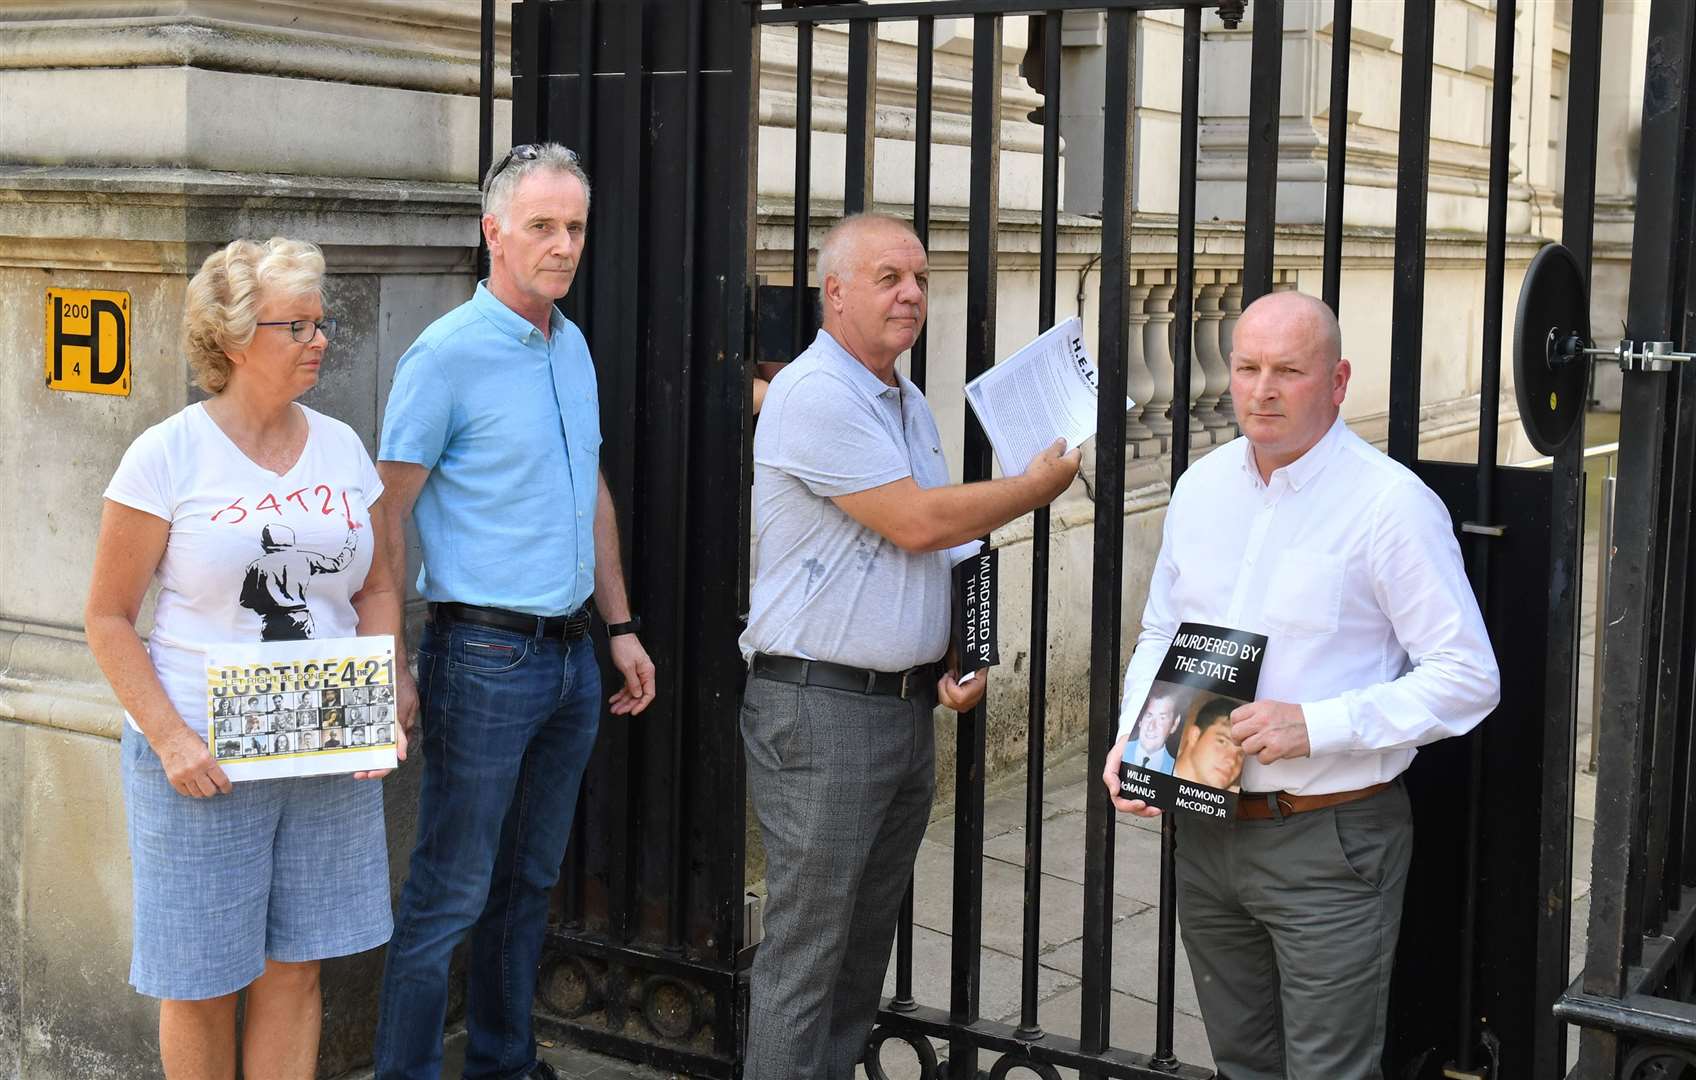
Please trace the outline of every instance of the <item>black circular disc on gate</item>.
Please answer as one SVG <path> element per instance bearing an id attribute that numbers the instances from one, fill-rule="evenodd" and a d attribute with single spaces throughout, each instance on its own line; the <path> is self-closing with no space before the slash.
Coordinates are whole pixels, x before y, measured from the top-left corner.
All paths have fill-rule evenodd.
<path id="1" fill-rule="evenodd" d="M 1514 343 L 1514 375 L 1520 417 L 1531 442 L 1542 454 L 1553 455 L 1571 436 L 1581 422 L 1587 393 L 1590 360 L 1581 350 L 1590 345 L 1588 300 L 1583 273 L 1575 256 L 1563 245 L 1553 244 L 1542 249 L 1533 259 L 1523 282 L 1517 310 Z"/>

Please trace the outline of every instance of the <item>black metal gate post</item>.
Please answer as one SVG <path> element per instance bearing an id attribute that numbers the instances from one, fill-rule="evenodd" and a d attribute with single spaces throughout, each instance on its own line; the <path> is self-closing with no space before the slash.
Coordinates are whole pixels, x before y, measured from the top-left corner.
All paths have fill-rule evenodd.
<path id="1" fill-rule="evenodd" d="M 1503 697 L 1496 711 L 1470 736 L 1424 748 L 1407 775 L 1415 816 L 1415 847 L 1392 994 L 1385 1072 L 1387 1076 L 1541 1077 L 1558 1068 L 1560 1029 L 1551 1014 L 1551 991 L 1564 973 L 1570 833 L 1572 713 L 1576 604 L 1576 525 L 1552 523 L 1552 506 L 1570 506 L 1579 498 L 1575 450 L 1557 475 L 1496 465 L 1506 230 L 1515 3 L 1498 4 L 1488 209 L 1478 453 L 1472 466 L 1419 459 L 1427 206 L 1436 7 L 1434 0 L 1410 0 L 1405 9 L 1391 354 L 1389 453 L 1416 471 L 1451 510 L 1502 672 Z M 1577 115 L 1593 109 L 1596 96 L 1575 85 Z M 1574 216 L 1586 222 L 1587 205 Z"/>
<path id="2" fill-rule="evenodd" d="M 1572 906 L 1572 825 L 1575 807 L 1573 748 L 1576 742 L 1581 590 L 1584 540 L 1584 432 L 1582 422 L 1556 452 L 1551 466 L 1550 569 L 1547 604 L 1552 615 L 1549 628 L 1551 647 L 1545 695 L 1549 736 L 1544 748 L 1538 891 L 1562 917 L 1542 920 L 1535 952 L 1541 957 L 1570 957 Z M 1562 244 L 1576 256 L 1588 294 L 1591 277 L 1602 42 L 1602 4 L 1586 3 L 1573 6 L 1563 193 Z M 1531 1058 L 1532 1076 L 1562 1076 L 1568 1071 L 1566 1027 L 1549 1008 L 1540 1015 Z M 1568 973 L 1555 961 L 1539 964 L 1534 998 L 1541 1007 L 1559 1000 Z"/>
<path id="3" fill-rule="evenodd" d="M 752 269 L 752 191 L 757 45 L 746 0 L 521 0 L 514 4 L 513 141 L 560 141 L 579 152 L 594 184 L 586 263 L 565 306 L 589 337 L 601 389 L 604 470 L 618 505 L 634 607 L 645 617 L 644 640 L 657 665 L 659 696 L 638 719 L 607 717 L 588 773 L 544 963 L 537 1022 L 580 1043 L 698 1076 L 731 1077 L 738 1072 L 745 949 L 742 814 L 743 760 L 735 720 L 743 669 L 736 645 L 746 568 L 748 396 L 745 283 Z"/>

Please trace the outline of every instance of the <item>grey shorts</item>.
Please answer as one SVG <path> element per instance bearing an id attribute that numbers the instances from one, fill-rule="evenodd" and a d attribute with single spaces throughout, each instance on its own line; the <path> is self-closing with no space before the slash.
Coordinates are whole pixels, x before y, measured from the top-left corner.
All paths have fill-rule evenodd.
<path id="1" fill-rule="evenodd" d="M 264 972 L 265 961 L 299 962 L 357 953 L 386 943 L 392 928 L 381 781 L 357 781 L 348 775 L 239 782 L 230 794 L 198 799 L 174 791 L 146 738 L 125 724 L 122 742 L 122 773 L 133 875 L 133 940 L 130 982 L 139 992 L 160 999 L 199 1000 L 238 992 Z"/>

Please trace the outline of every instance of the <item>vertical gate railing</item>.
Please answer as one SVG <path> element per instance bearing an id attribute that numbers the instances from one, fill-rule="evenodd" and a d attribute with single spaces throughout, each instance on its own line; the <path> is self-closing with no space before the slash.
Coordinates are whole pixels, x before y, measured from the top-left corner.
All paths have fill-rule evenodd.
<path id="1" fill-rule="evenodd" d="M 1034 331 L 1053 324 L 1058 240 L 1059 17 L 1068 10 L 1106 10 L 1096 505 L 1123 506 L 1127 418 L 1120 408 L 1148 286 L 1131 278 L 1133 70 L 1137 11 L 1184 11 L 1179 227 L 1170 423 L 1173 482 L 1189 463 L 1197 125 L 1203 11 L 1241 19 L 1243 0 L 940 0 L 772 7 L 747 0 L 521 0 L 513 6 L 513 141 L 552 137 L 580 149 L 597 184 L 588 264 L 566 306 L 589 336 L 601 375 L 605 470 L 620 501 L 633 588 L 664 683 L 661 701 L 638 723 L 609 720 L 583 795 L 543 983 L 542 1020 L 584 1042 L 705 1077 L 736 1075 L 744 947 L 741 820 L 742 770 L 734 707 L 741 674 L 732 631 L 745 604 L 748 454 L 746 286 L 752 283 L 753 166 L 760 27 L 794 25 L 797 39 L 796 131 L 811 130 L 813 27 L 848 25 L 846 211 L 872 204 L 879 22 L 917 22 L 913 225 L 929 243 L 935 19 L 973 19 L 966 375 L 994 362 L 1002 22 L 1010 14 L 1043 19 L 1045 92 L 1039 307 Z M 1565 1069 L 1561 1030 L 1550 1008 L 1565 972 L 1570 848 L 1573 687 L 1581 446 L 1563 447 L 1550 474 L 1495 466 L 1495 393 L 1484 394 L 1476 466 L 1418 460 L 1435 0 L 1409 0 L 1405 11 L 1391 351 L 1389 449 L 1445 498 L 1460 527 L 1504 675 L 1504 703 L 1472 739 L 1429 748 L 1410 771 L 1417 844 L 1392 1002 L 1387 1074 L 1548 1077 Z M 1586 1023 L 1585 1061 L 1610 1076 L 1654 1060 L 1636 1042 L 1694 1024 L 1691 912 L 1682 890 L 1696 859 L 1688 789 L 1692 674 L 1684 638 L 1695 395 L 1684 374 L 1627 379 L 1619 521 L 1607 642 L 1602 777 L 1589 969 L 1560 1007 L 1563 1020 Z M 896 993 L 880 1015 L 867 1064 L 890 1038 L 913 1043 L 928 1076 L 937 1075 L 930 1039 L 947 1042 L 951 1076 L 976 1076 L 980 1054 L 993 1054 L 992 1076 L 1073 1068 L 1086 1077 L 1205 1077 L 1173 1052 L 1174 826 L 1163 823 L 1155 1045 L 1135 1051 L 1112 1046 L 1113 815 L 1102 788 L 1090 784 L 1086 823 L 1083 1001 L 1076 1040 L 1045 1031 L 1037 992 L 1049 521 L 1038 514 L 1033 546 L 1031 699 L 1028 703 L 1026 901 L 1018 1024 L 1001 1024 L 979 1014 L 985 722 L 981 707 L 957 723 L 953 953 L 946 1008 L 914 998 L 911 891 L 897 940 Z M 1657 0 L 1652 21 L 1631 313 L 1636 337 L 1676 338 L 1693 303 L 1689 266 L 1695 149 L 1689 95 L 1693 12 L 1680 0 Z M 1241 293 L 1245 305 L 1274 286 L 1283 2 L 1255 0 Z M 1112 741 L 1119 711 L 1123 514 L 1096 513 L 1088 743 L 1093 764 Z M 1575 2 L 1564 240 L 1588 262 L 1600 30 L 1600 0 Z M 810 140 L 797 138 L 790 345 L 798 352 L 809 332 Z M 1324 246 L 1324 297 L 1340 305 L 1346 109 L 1332 107 Z M 1486 322 L 1500 328 L 1507 159 L 1492 155 Z M 1336 0 L 1332 28 L 1332 101 L 1347 97 L 1351 4 Z M 1499 2 L 1495 87 L 1512 85 L 1514 3 Z M 989 448 L 968 415 L 963 475 L 988 476 Z M 1498 358 L 1484 334 L 1484 385 L 1496 387 Z M 910 369 L 922 388 L 928 363 L 922 336 Z M 1496 110 L 1493 144 L 1509 143 L 1506 109 Z M 721 509 L 723 491 L 740 491 L 733 522 Z"/>
<path id="2" fill-rule="evenodd" d="M 1590 922 L 1584 970 L 1555 1010 L 1582 1030 L 1576 1077 L 1629 1080 L 1696 1075 L 1696 791 L 1692 791 L 1692 713 L 1696 706 L 1696 671 L 1689 622 L 1696 609 L 1696 577 L 1687 570 L 1696 551 L 1691 525 L 1696 458 L 1696 372 L 1683 363 L 1666 372 L 1628 372 L 1623 379 L 1616 505 L 1603 640 L 1600 744 Z M 1675 0 L 1656 0 L 1650 11 L 1626 338 L 1667 342 L 1689 350 L 1696 314 L 1696 183 L 1696 110 L 1691 103 L 1691 79 L 1696 70 L 1696 9 Z"/>
<path id="3" fill-rule="evenodd" d="M 1099 346 L 1102 403 L 1123 399 L 1133 325 L 1129 306 L 1135 11 L 1176 8 L 1185 11 L 1177 267 L 1172 414 L 1172 481 L 1188 464 L 1193 301 L 1196 171 L 1202 11 L 1216 7 L 1231 26 L 1243 13 L 1243 4 L 1128 0 L 1118 3 L 1019 3 L 1006 0 L 937 0 L 879 5 L 818 5 L 760 10 L 762 25 L 794 25 L 797 45 L 795 198 L 791 280 L 806 283 L 813 216 L 809 198 L 813 27 L 829 22 L 850 25 L 847 212 L 869 205 L 871 172 L 859 169 L 873 111 L 860 105 L 875 94 L 875 68 L 857 60 L 879 21 L 917 20 L 918 61 L 913 219 L 920 237 L 928 242 L 930 211 L 931 54 L 936 17 L 973 18 L 970 196 L 967 233 L 966 378 L 974 377 L 994 360 L 1002 18 L 1015 14 L 1043 18 L 1044 109 L 1038 332 L 1054 324 L 1057 242 L 1061 12 L 1078 8 L 1106 9 L 1105 115 Z M 1112 812 L 1103 792 L 1091 787 L 1087 821 L 1081 1038 L 1050 1034 L 1041 1026 L 1037 988 L 1042 866 L 1042 777 L 1045 722 L 1049 519 L 1038 512 L 1033 535 L 1030 696 L 1028 704 L 1024 918 L 1018 1025 L 985 1020 L 979 1009 L 982 890 L 984 719 L 980 709 L 961 717 L 957 726 L 952 950 L 948 1008 L 919 1005 L 912 994 L 912 893 L 904 904 L 897 944 L 895 992 L 871 1040 L 867 1071 L 880 1076 L 880 1048 L 892 1037 L 913 1045 L 925 1076 L 939 1075 L 930 1039 L 948 1043 L 949 1076 L 977 1076 L 979 1051 L 997 1054 L 990 1076 L 1000 1077 L 1019 1067 L 1052 1077 L 1056 1066 L 1075 1068 L 1087 1077 L 1203 1076 L 1206 1071 L 1179 1062 L 1173 1048 L 1173 989 L 1175 964 L 1174 833 L 1169 822 L 1162 832 L 1160 941 L 1155 1041 L 1146 1053 L 1111 1047 Z M 1279 0 L 1257 0 L 1242 302 L 1249 302 L 1273 287 L 1276 181 L 1283 12 Z M 1090 745 L 1105 748 L 1117 727 L 1123 566 L 1117 554 L 1096 560 L 1091 622 Z M 1095 496 L 1100 507 L 1124 502 L 1125 413 L 1104 403 L 1098 425 Z M 1328 283 L 1340 277 L 1342 146 L 1332 146 L 1325 266 Z M 975 422 L 968 418 L 963 473 L 967 481 L 989 475 L 989 451 Z M 1095 519 L 1095 550 L 1116 553 L 1123 547 L 1123 515 L 1099 512 Z M 1332 85 L 1347 88 L 1348 3 L 1343 0 Z M 808 332 L 803 305 L 795 305 L 790 339 L 797 352 Z M 923 387 L 924 339 L 913 352 L 913 377 Z"/>
<path id="4" fill-rule="evenodd" d="M 1562 1058 L 1559 1026 L 1549 1011 L 1564 976 L 1570 838 L 1572 661 L 1522 633 L 1524 616 L 1571 636 L 1576 579 L 1575 534 L 1551 521 L 1549 473 L 1497 468 L 1495 456 L 1505 256 L 1510 94 L 1496 95 L 1489 218 L 1478 462 L 1470 467 L 1418 460 L 1426 221 L 1436 3 L 1417 0 L 1406 5 L 1392 348 L 1390 450 L 1446 498 L 1469 551 L 1469 564 L 1511 691 L 1479 736 L 1423 755 L 1411 776 L 1420 836 L 1410 891 L 1423 900 L 1403 937 L 1385 1065 L 1395 1075 L 1543 1075 Z M 1138 11 L 1174 9 L 1185 13 L 1178 228 L 1170 421 L 1172 481 L 1188 466 L 1195 234 L 1195 162 L 1202 12 L 1215 7 L 1233 24 L 1245 5 L 1152 0 L 1106 3 L 1000 0 L 918 0 L 867 6 L 829 3 L 760 8 L 760 24 L 796 27 L 798 132 L 810 123 L 813 27 L 847 23 L 851 42 L 873 37 L 880 21 L 917 20 L 920 68 L 916 99 L 915 225 L 923 239 L 929 232 L 930 55 L 936 17 L 973 18 L 971 177 L 967 235 L 966 377 L 993 362 L 1001 19 L 1014 14 L 1044 18 L 1044 156 L 1037 331 L 1052 324 L 1057 209 L 1058 17 L 1077 8 L 1106 10 L 1099 351 L 1102 403 L 1120 400 L 1132 347 L 1129 290 L 1135 17 Z M 1049 522 L 1039 513 L 1033 528 L 1031 698 L 1028 704 L 1024 934 L 1018 1023 L 1000 1023 L 980 1016 L 984 725 L 982 710 L 960 717 L 956 737 L 952 958 L 947 1008 L 919 1004 L 913 996 L 910 895 L 897 941 L 896 990 L 871 1040 L 870 1070 L 891 1038 L 912 1044 L 926 1075 L 938 1075 L 930 1039 L 947 1042 L 950 1076 L 975 1076 L 980 1053 L 994 1054 L 993 1077 L 1020 1067 L 1049 1076 L 1058 1065 L 1088 1076 L 1190 1076 L 1173 1051 L 1174 825 L 1162 827 L 1160 940 L 1154 1046 L 1136 1052 L 1111 1047 L 1113 816 L 1104 791 L 1091 787 L 1087 809 L 1081 1013 L 1076 1040 L 1044 1032 L 1036 989 L 1042 850 L 1041 824 Z M 1281 0 L 1255 0 L 1241 287 L 1244 306 L 1274 287 L 1277 176 L 1284 11 Z M 1112 742 L 1119 709 L 1124 517 L 1095 514 L 1095 565 L 1091 617 L 1089 740 L 1092 761 Z M 858 171 L 875 93 L 875 66 L 856 61 L 850 52 L 846 209 L 869 206 L 871 170 Z M 1323 259 L 1325 299 L 1340 303 L 1346 108 L 1333 106 Z M 1124 497 L 1126 416 L 1104 403 L 1098 426 L 1094 494 L 1098 507 L 1120 507 Z M 812 227 L 810 142 L 796 139 L 793 282 L 805 285 Z M 1337 101 L 1347 97 L 1351 4 L 1334 8 L 1331 84 Z M 1495 86 L 1512 86 L 1515 4 L 1499 3 Z M 988 475 L 988 452 L 976 423 L 967 416 L 963 477 Z M 1576 465 L 1556 472 L 1562 500 L 1576 499 Z M 1574 113 L 1594 113 L 1595 92 L 1574 87 Z M 797 304 L 790 340 L 798 349 L 809 329 Z M 1573 220 L 1588 234 L 1588 186 L 1584 186 Z M 1522 768 L 1528 730 L 1538 767 Z M 923 347 L 915 350 L 914 374 L 924 376 Z"/>
<path id="5" fill-rule="evenodd" d="M 910 3 L 761 8 L 760 24 L 795 26 L 797 57 L 793 282 L 806 284 L 814 218 L 810 197 L 813 27 L 846 22 L 849 36 L 846 213 L 870 206 L 872 173 L 860 167 L 875 113 L 876 65 L 862 61 L 881 21 L 914 20 L 917 32 L 913 225 L 928 246 L 931 221 L 932 56 L 936 18 L 969 17 L 973 20 L 969 204 L 967 212 L 965 375 L 970 380 L 995 359 L 1003 18 L 1020 14 L 1043 19 L 1043 144 L 1037 332 L 1055 323 L 1059 201 L 1061 13 L 1076 8 L 1106 8 L 1106 81 L 1099 348 L 1102 402 L 1123 400 L 1132 325 L 1129 312 L 1134 28 L 1135 10 L 1185 10 L 1184 114 L 1175 356 L 1188 357 L 1194 284 L 1195 160 L 1202 10 L 1214 7 L 1234 23 L 1243 4 L 1140 0 L 1104 4 L 935 0 Z M 985 738 L 983 706 L 960 717 L 956 730 L 952 950 L 947 1008 L 916 1002 L 912 970 L 913 896 L 910 888 L 897 937 L 894 990 L 868 1048 L 867 1072 L 880 1076 L 882 1046 L 892 1038 L 912 1045 L 925 1077 L 940 1076 L 931 1038 L 948 1043 L 948 1076 L 977 1076 L 979 1052 L 996 1054 L 991 1077 L 1021 1067 L 1052 1078 L 1056 1066 L 1078 1069 L 1084 1076 L 1205 1078 L 1206 1070 L 1180 1063 L 1173 1051 L 1173 982 L 1175 946 L 1169 831 L 1164 843 L 1157 1035 L 1149 1053 L 1111 1047 L 1112 812 L 1101 790 L 1090 793 L 1085 881 L 1083 1008 L 1077 1040 L 1044 1031 L 1038 995 L 1050 518 L 1040 510 L 1034 519 L 1027 751 L 1023 942 L 1018 1023 L 1005 1025 L 980 1015 L 980 968 Z M 1120 559 L 1097 559 L 1092 610 L 1091 746 L 1110 744 L 1118 715 Z M 1102 408 L 1096 451 L 1096 498 L 1101 506 L 1123 502 L 1125 410 Z M 1271 283 L 1272 181 L 1276 150 L 1277 78 L 1272 75 L 1270 111 L 1268 149 L 1256 152 L 1257 181 L 1264 193 L 1260 252 L 1266 289 Z M 1175 472 L 1187 463 L 1190 364 L 1178 363 L 1173 397 Z M 961 475 L 967 482 L 990 475 L 990 450 L 979 426 L 968 417 Z M 1096 515 L 1096 550 L 1119 551 L 1124 540 L 1122 514 Z M 912 353 L 912 378 L 924 388 L 927 343 L 922 336 Z M 799 303 L 792 314 L 791 342 L 798 350 L 810 328 Z M 1278 25 L 1269 35 L 1277 52 Z"/>
<path id="6" fill-rule="evenodd" d="M 601 390 L 602 466 L 618 508 L 633 607 L 644 619 L 643 640 L 657 666 L 658 697 L 640 718 L 603 717 L 556 899 L 537 1003 L 538 1031 L 699 1077 L 732 1077 L 738 1073 L 749 933 L 744 904 L 744 825 L 735 808 L 744 804 L 742 751 L 734 720 L 743 673 L 734 630 L 745 604 L 749 414 L 745 355 L 752 239 L 750 125 L 759 59 L 746 0 L 520 0 L 513 4 L 513 143 L 550 139 L 577 149 L 594 184 L 585 261 L 562 307 L 588 336 Z M 486 34 L 495 5 L 485 2 Z"/>

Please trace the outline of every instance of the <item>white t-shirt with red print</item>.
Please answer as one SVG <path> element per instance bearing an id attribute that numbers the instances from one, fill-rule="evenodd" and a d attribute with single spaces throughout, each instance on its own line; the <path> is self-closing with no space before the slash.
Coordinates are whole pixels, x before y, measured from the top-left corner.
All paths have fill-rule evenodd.
<path id="1" fill-rule="evenodd" d="M 355 636 L 358 618 L 350 600 L 363 587 L 374 552 L 369 510 L 384 490 L 365 447 L 349 425 L 300 405 L 310 432 L 298 462 L 281 476 L 248 459 L 198 402 L 142 433 L 127 450 L 104 497 L 170 522 L 169 538 L 156 574 L 160 586 L 148 651 L 166 693 L 189 727 L 204 736 L 207 724 L 205 653 L 212 645 Z"/>

